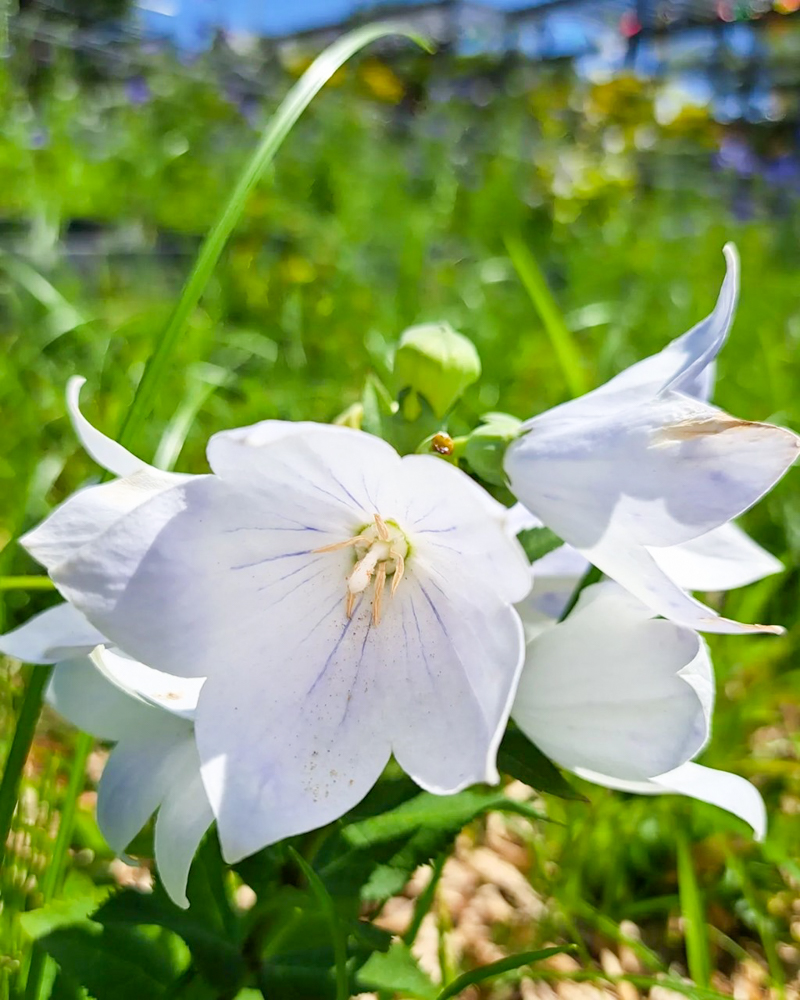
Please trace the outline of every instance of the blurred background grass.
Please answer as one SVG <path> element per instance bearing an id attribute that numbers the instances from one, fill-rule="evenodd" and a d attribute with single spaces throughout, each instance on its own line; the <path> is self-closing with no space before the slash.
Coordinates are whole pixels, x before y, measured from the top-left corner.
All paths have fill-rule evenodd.
<path id="1" fill-rule="evenodd" d="M 369 372 L 388 379 L 393 343 L 411 323 L 444 319 L 476 341 L 485 375 L 454 416 L 454 431 L 494 408 L 525 417 L 568 398 L 569 390 L 542 323 L 509 259 L 505 240 L 519 236 L 537 259 L 580 350 L 585 381 L 592 386 L 678 335 L 711 310 L 723 272 L 722 244 L 734 239 L 742 255 L 743 293 L 734 332 L 720 359 L 716 402 L 741 418 L 774 421 L 800 430 L 800 198 L 790 185 L 724 161 L 719 149 L 767 147 L 792 135 L 786 124 L 720 125 L 705 107 L 688 103 L 667 121 L 655 111 L 664 82 L 625 72 L 601 81 L 581 77 L 568 65 L 400 55 L 363 57 L 342 72 L 301 121 L 254 197 L 176 354 L 168 384 L 146 429 L 143 457 L 193 472 L 205 470 L 204 443 L 213 431 L 268 418 L 330 420 L 356 400 Z M 189 61 L 162 49 L 143 49 L 136 73 L 99 73 L 83 53 L 54 44 L 44 58 L 18 39 L 0 65 L 0 414 L 0 572 L 7 576 L 38 572 L 14 540 L 71 491 L 99 474 L 77 445 L 64 413 L 64 385 L 73 373 L 86 376 L 85 411 L 92 421 L 113 435 L 121 423 L 155 334 L 163 326 L 198 244 L 298 63 L 275 68 L 258 97 L 230 88 L 231 51 L 220 46 Z M 582 949 L 578 970 L 596 978 L 603 950 L 642 937 L 653 950 L 641 968 L 686 967 L 684 932 L 707 916 L 696 942 L 713 986 L 735 996 L 797 996 L 800 961 L 800 668 L 800 491 L 792 474 L 743 521 L 754 537 L 786 562 L 786 573 L 719 600 L 728 616 L 787 625 L 782 639 L 710 637 L 720 682 L 714 736 L 704 762 L 748 775 L 767 798 L 771 831 L 763 848 L 749 843 L 738 824 L 714 809 L 677 799 L 636 799 L 586 786 L 589 803 L 548 801 L 552 823 L 507 834 L 523 851 L 519 861 L 543 906 L 535 920 L 489 922 L 488 936 L 499 946 L 530 947 L 558 939 L 577 940 Z M 51 844 L 73 736 L 46 715 L 30 759 L 13 837 L 14 855 L 0 877 L 4 916 L 37 903 L 37 874 Z M 90 779 L 77 824 L 73 863 L 104 879 L 111 859 L 93 823 Z M 0 760 L 9 742 L 24 673 L 10 662 L 0 675 Z M 53 602 L 51 592 L 4 588 L 5 628 Z M 7 991 L 19 947 L 5 918 L 0 977 Z M 491 842 L 491 829 L 472 830 L 470 844 Z M 679 867 L 676 830 L 683 831 L 684 864 Z"/>

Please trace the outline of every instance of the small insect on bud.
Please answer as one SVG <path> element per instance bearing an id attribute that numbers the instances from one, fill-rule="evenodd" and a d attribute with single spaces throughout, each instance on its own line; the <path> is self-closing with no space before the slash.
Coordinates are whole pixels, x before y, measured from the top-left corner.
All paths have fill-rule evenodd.
<path id="1" fill-rule="evenodd" d="M 454 440 L 447 434 L 442 432 L 434 435 L 430 442 L 431 451 L 444 456 L 452 456 L 454 449 Z"/>

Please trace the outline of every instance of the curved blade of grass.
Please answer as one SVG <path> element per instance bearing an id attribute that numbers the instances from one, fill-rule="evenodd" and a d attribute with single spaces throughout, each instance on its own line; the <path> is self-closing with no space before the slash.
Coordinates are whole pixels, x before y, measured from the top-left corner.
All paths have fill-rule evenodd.
<path id="1" fill-rule="evenodd" d="M 330 927 L 335 959 L 336 989 L 336 1000 L 348 1000 L 350 994 L 348 982 L 346 939 L 346 935 L 336 914 L 333 900 L 319 876 L 314 870 L 296 850 L 290 846 L 289 851 L 292 857 L 302 871 L 319 903 L 321 909 Z"/>
<path id="2" fill-rule="evenodd" d="M 389 35 L 405 36 L 427 50 L 432 51 L 430 43 L 409 27 L 392 23 L 378 23 L 359 28 L 339 39 L 319 55 L 291 90 L 272 118 L 259 145 L 243 171 L 218 219 L 205 238 L 188 279 L 170 319 L 148 362 L 118 439 L 126 447 L 130 447 L 151 407 L 168 367 L 170 357 L 186 325 L 191 313 L 198 303 L 226 243 L 241 215 L 248 197 L 294 125 L 313 98 L 337 70 L 357 52 L 374 41 Z"/>
<path id="3" fill-rule="evenodd" d="M 463 974 L 452 981 L 437 995 L 437 1000 L 447 1000 L 458 995 L 468 987 L 524 966 L 538 962 L 558 954 L 569 953 L 575 950 L 574 946 L 567 945 L 526 952 L 517 954 Z"/>
<path id="4" fill-rule="evenodd" d="M 581 396 L 589 387 L 582 364 L 582 359 L 572 334 L 536 260 L 520 238 L 509 234 L 504 241 L 511 260 L 543 324 L 557 358 L 569 390 L 573 396 Z"/>

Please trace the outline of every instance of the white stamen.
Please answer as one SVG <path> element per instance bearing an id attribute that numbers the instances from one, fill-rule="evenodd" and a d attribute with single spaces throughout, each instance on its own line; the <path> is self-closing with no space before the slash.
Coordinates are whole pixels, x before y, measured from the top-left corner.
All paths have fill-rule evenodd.
<path id="1" fill-rule="evenodd" d="M 393 596 L 405 572 L 405 562 L 408 551 L 408 543 L 402 531 L 392 523 L 387 523 L 380 515 L 374 514 L 374 523 L 363 529 L 359 534 L 341 542 L 325 546 L 314 551 L 321 552 L 330 552 L 352 547 L 359 558 L 347 579 L 346 614 L 351 618 L 355 605 L 356 597 L 366 591 L 374 577 L 375 586 L 372 612 L 373 624 L 378 625 L 380 620 L 383 594 L 388 576 L 393 576 L 390 592 Z"/>

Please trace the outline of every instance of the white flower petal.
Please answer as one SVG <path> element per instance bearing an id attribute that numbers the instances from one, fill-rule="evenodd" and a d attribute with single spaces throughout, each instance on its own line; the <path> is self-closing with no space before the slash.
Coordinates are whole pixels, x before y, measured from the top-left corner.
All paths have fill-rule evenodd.
<path id="1" fill-rule="evenodd" d="M 767 425 L 739 421 L 718 410 L 674 392 L 669 392 L 632 408 L 589 421 L 553 419 L 554 410 L 533 421 L 528 432 L 508 449 L 505 466 L 517 497 L 561 537 L 581 551 L 592 562 L 663 615 L 677 615 L 677 620 L 704 630 L 731 631 L 736 629 L 683 594 L 657 566 L 645 547 L 674 545 L 710 531 L 750 507 L 784 474 L 797 456 L 799 439 L 789 431 Z"/>
<path id="2" fill-rule="evenodd" d="M 468 574 L 470 587 L 493 592 L 504 602 L 515 603 L 523 599 L 531 589 L 530 564 L 520 544 L 506 534 L 506 509 L 462 471 L 432 456 L 409 455 L 403 458 L 401 475 L 404 488 L 414 500 L 404 508 L 402 516 L 412 550 L 423 563 L 438 566 L 449 582 L 456 582 Z"/>
<path id="3" fill-rule="evenodd" d="M 20 542 L 33 557 L 50 571 L 79 551 L 82 546 L 94 540 L 126 514 L 154 497 L 188 480 L 202 478 L 163 472 L 147 468 L 127 478 L 79 490 L 53 511 L 48 518 L 21 538 Z"/>
<path id="4" fill-rule="evenodd" d="M 375 512 L 380 511 L 385 501 L 392 499 L 401 460 L 393 448 L 381 439 L 351 428 L 319 424 L 266 421 L 251 427 L 220 433 L 210 439 L 207 451 L 209 463 L 215 474 L 227 483 L 252 492 L 269 505 L 265 512 L 267 517 L 258 530 L 283 528 L 286 532 L 317 530 L 324 524 L 327 530 L 355 530 L 371 523 Z"/>
<path id="5" fill-rule="evenodd" d="M 672 389 L 701 400 L 709 400 L 713 381 L 713 361 L 725 342 L 733 321 L 738 297 L 739 271 L 738 254 L 734 245 L 729 243 L 724 248 L 726 275 L 715 307 L 711 314 L 686 333 L 669 344 L 662 351 L 631 366 L 595 390 L 550 410 L 545 416 L 565 420 L 605 418 L 611 410 L 626 409 L 652 398 L 666 389 Z M 524 427 L 535 426 L 541 418 L 537 417 L 525 422 Z"/>
<path id="6" fill-rule="evenodd" d="M 756 840 L 763 841 L 766 835 L 767 817 L 765 805 L 759 792 L 749 781 L 735 774 L 706 767 L 689 762 L 670 772 L 654 778 L 654 782 L 666 791 L 676 792 L 717 806 L 738 816 L 751 826 Z"/>
<path id="7" fill-rule="evenodd" d="M 187 739 L 172 757 L 172 787 L 159 808 L 155 825 L 155 859 L 161 880 L 168 894 L 177 905 L 184 908 L 190 905 L 185 892 L 191 864 L 200 842 L 214 819 L 203 784 L 200 772 L 200 761 L 194 741 Z"/>
<path id="8" fill-rule="evenodd" d="M 38 664 L 47 664 L 89 653 L 98 645 L 105 641 L 103 636 L 78 610 L 68 603 L 62 603 L 36 615 L 21 626 L 4 635 L 0 635 L 0 651 L 24 662 Z"/>
<path id="9" fill-rule="evenodd" d="M 511 717 L 538 747 L 560 764 L 571 769 L 584 768 L 620 779 L 639 781 L 661 774 L 691 759 L 706 742 L 710 721 L 711 666 L 705 645 L 695 632 L 671 622 L 649 618 L 649 611 L 612 583 L 587 589 L 586 596 L 565 622 L 542 633 L 530 644 Z"/>
<path id="10" fill-rule="evenodd" d="M 67 383 L 67 404 L 73 426 L 84 449 L 100 466 L 119 477 L 125 477 L 151 467 L 131 453 L 121 445 L 93 427 L 80 411 L 79 401 L 80 391 L 87 379 L 75 375 Z"/>
<path id="11" fill-rule="evenodd" d="M 174 793 L 175 770 L 180 768 L 187 742 L 193 740 L 192 724 L 159 711 L 165 722 L 157 732 L 144 727 L 137 735 L 128 735 L 117 744 L 106 763 L 98 788 L 97 819 L 100 830 L 113 850 L 121 853 L 166 798 Z"/>
<path id="12" fill-rule="evenodd" d="M 749 781 L 735 774 L 710 768 L 688 761 L 667 773 L 645 781 L 626 781 L 583 768 L 576 768 L 575 773 L 586 780 L 616 790 L 636 794 L 658 795 L 671 793 L 685 795 L 717 806 L 741 818 L 753 829 L 755 838 L 761 842 L 766 835 L 767 821 L 766 809 L 760 793 Z"/>
<path id="13" fill-rule="evenodd" d="M 664 548 L 652 547 L 650 552 L 657 564 L 673 581 L 686 590 L 711 591 L 725 591 L 746 585 L 784 570 L 783 564 L 749 537 L 743 530 L 733 523 L 728 523 L 696 538 L 675 546 Z"/>
<path id="14" fill-rule="evenodd" d="M 106 674 L 101 661 L 94 654 L 58 662 L 48 685 L 47 699 L 54 709 L 76 727 L 101 739 L 116 741 L 146 733 L 172 733 L 174 725 L 168 714 L 138 697 L 122 684 Z"/>
<path id="15" fill-rule="evenodd" d="M 203 678 L 174 676 L 151 668 L 128 657 L 115 648 L 103 648 L 95 651 L 92 658 L 109 678 L 147 703 L 165 711 L 189 719 L 193 719 L 200 691 L 204 682 Z"/>
<path id="16" fill-rule="evenodd" d="M 290 835 L 322 826 L 355 805 L 376 781 L 392 750 L 401 764 L 425 789 L 449 794 L 477 781 L 497 781 L 494 757 L 506 721 L 521 662 L 522 634 L 518 616 L 495 600 L 486 608 L 461 603 L 459 596 L 442 596 L 435 581 L 407 578 L 386 604 L 379 626 L 372 624 L 368 601 L 362 598 L 351 619 L 345 618 L 339 578 L 332 577 L 318 600 L 325 616 L 308 621 L 308 599 L 301 594 L 281 602 L 284 628 L 264 644 L 263 670 L 253 671 L 254 657 L 233 659 L 227 675 L 208 678 L 197 709 L 197 737 L 206 786 L 217 820 L 225 857 L 232 861 Z M 292 663 L 292 671 L 278 678 L 275 663 Z"/>

